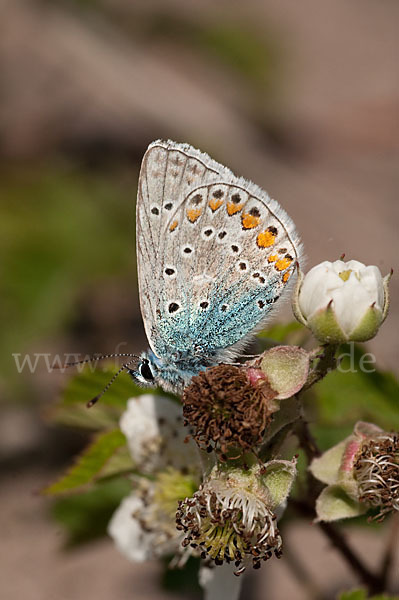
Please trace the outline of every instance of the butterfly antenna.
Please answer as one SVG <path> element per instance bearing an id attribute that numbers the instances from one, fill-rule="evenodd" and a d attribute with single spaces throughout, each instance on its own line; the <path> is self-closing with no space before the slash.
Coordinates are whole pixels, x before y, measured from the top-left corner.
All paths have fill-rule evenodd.
<path id="1" fill-rule="evenodd" d="M 97 403 L 99 399 L 103 396 L 114 382 L 121 372 L 129 368 L 129 367 L 134 361 L 137 358 L 134 354 L 134 359 L 126 363 L 120 367 L 118 371 L 114 374 L 110 380 L 100 393 L 93 398 L 86 404 L 87 408 L 90 408 Z"/>
<path id="2" fill-rule="evenodd" d="M 51 367 L 54 369 L 62 369 L 75 366 L 92 362 L 98 361 L 109 358 L 126 357 L 137 359 L 141 358 L 137 355 L 129 353 L 114 353 L 110 354 L 105 354 L 97 356 L 93 356 L 86 359 L 80 360 L 78 361 L 68 362 L 63 365 L 58 365 L 56 364 Z M 132 362 L 134 361 L 129 361 Z"/>

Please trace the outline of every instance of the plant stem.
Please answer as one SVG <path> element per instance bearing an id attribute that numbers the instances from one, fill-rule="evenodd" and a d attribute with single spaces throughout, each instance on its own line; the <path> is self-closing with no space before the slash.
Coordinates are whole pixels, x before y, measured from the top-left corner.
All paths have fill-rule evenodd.
<path id="1" fill-rule="evenodd" d="M 392 516 L 391 525 L 390 531 L 386 548 L 382 558 L 380 567 L 379 576 L 381 583 L 382 588 L 385 588 L 387 584 L 389 579 L 390 569 L 394 560 L 395 552 L 398 548 L 399 520 L 399 514 L 397 513 Z"/>
<path id="2" fill-rule="evenodd" d="M 309 388 L 322 379 L 332 370 L 336 368 L 337 364 L 336 353 L 338 346 L 337 344 L 325 344 L 314 351 L 311 356 L 311 360 L 316 361 L 309 374 L 308 379 L 305 385 L 301 390 L 304 391 Z"/>
<path id="3" fill-rule="evenodd" d="M 308 423 L 305 419 L 303 414 L 302 417 L 299 421 L 296 427 L 296 431 L 298 438 L 300 447 L 304 450 L 309 463 L 316 457 L 320 456 L 321 452 L 314 437 L 309 428 Z"/>
<path id="4" fill-rule="evenodd" d="M 345 537 L 333 524 L 326 522 L 321 522 L 317 524 L 323 532 L 332 543 L 332 544 L 340 553 L 345 559 L 348 564 L 361 580 L 367 587 L 371 593 L 382 591 L 380 578 L 372 573 L 368 567 L 364 564 L 347 543 Z"/>

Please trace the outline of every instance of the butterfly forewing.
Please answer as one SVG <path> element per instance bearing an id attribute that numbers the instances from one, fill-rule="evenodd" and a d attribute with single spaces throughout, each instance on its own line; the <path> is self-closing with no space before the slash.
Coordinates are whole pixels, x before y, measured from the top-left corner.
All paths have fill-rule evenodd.
<path id="1" fill-rule="evenodd" d="M 279 298 L 291 275 L 299 256 L 300 245 L 293 223 L 277 203 L 269 198 L 265 192 L 253 184 L 235 176 L 227 169 L 193 148 L 170 142 L 158 142 L 151 145 L 145 156 L 141 169 L 137 213 L 137 239 L 140 294 L 143 316 L 151 347 L 160 356 L 175 351 L 190 352 L 190 348 L 200 348 L 206 353 L 211 354 L 233 346 L 263 322 L 273 303 Z"/>

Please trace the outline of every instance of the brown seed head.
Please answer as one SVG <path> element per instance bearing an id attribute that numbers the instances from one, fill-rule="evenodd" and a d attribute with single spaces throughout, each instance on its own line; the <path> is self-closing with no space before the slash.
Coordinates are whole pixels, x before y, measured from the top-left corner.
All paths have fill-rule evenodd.
<path id="1" fill-rule="evenodd" d="M 354 466 L 354 474 L 358 484 L 359 500 L 371 506 L 379 508 L 379 512 L 374 518 L 381 520 L 391 511 L 399 511 L 399 433 L 385 433 L 367 440 L 363 445 Z"/>
<path id="2" fill-rule="evenodd" d="M 221 457 L 234 448 L 241 453 L 249 451 L 261 443 L 266 428 L 272 419 L 265 392 L 266 382 L 259 386 L 253 386 L 248 380 L 245 368 L 231 365 L 221 364 L 206 370 L 193 377 L 189 386 L 185 388 L 183 395 L 183 413 L 185 424 L 191 427 L 193 437 L 200 447 L 209 451 L 215 449 Z"/>

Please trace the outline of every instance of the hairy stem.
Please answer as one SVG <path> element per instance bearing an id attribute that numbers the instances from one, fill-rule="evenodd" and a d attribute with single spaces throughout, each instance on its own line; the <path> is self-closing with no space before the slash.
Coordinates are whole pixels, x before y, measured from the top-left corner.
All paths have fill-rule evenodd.
<path id="1" fill-rule="evenodd" d="M 314 351 L 311 356 L 311 360 L 313 364 L 306 383 L 302 390 L 303 391 L 309 388 L 322 379 L 332 370 L 334 370 L 337 366 L 336 352 L 338 348 L 338 344 L 325 344 Z"/>

